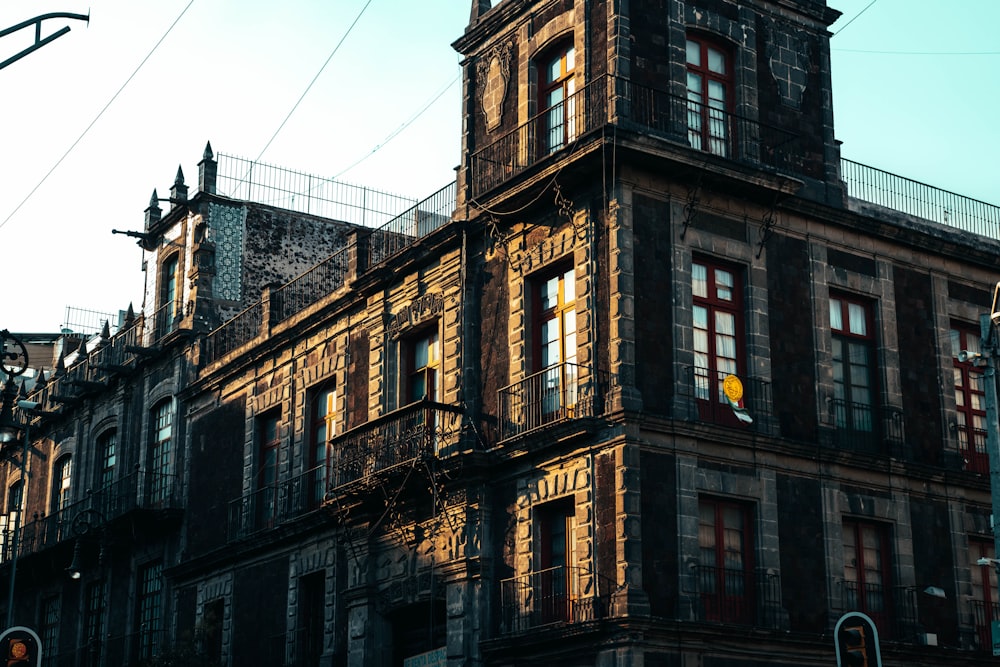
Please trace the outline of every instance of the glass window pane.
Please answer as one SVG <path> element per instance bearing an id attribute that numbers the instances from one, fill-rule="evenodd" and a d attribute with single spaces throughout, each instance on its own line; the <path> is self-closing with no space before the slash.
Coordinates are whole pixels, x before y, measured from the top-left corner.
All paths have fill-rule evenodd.
<path id="1" fill-rule="evenodd" d="M 955 329 L 950 329 L 949 335 L 952 357 L 957 358 L 962 349 L 961 345 L 959 332 Z"/>
<path id="2" fill-rule="evenodd" d="M 690 40 L 686 40 L 686 55 L 687 63 L 696 66 L 701 66 L 701 55 L 700 46 L 697 42 Z"/>
<path id="3" fill-rule="evenodd" d="M 708 69 L 713 72 L 721 74 L 726 74 L 725 54 L 719 50 L 711 47 L 707 47 L 708 63 Z"/>
<path id="4" fill-rule="evenodd" d="M 858 304 L 848 303 L 850 326 L 850 333 L 858 335 L 867 335 L 867 324 L 864 306 Z"/>
<path id="5" fill-rule="evenodd" d="M 700 264 L 692 264 L 692 292 L 695 297 L 708 298 L 707 277 L 707 271 L 705 266 Z"/>
<path id="6" fill-rule="evenodd" d="M 575 300 L 575 270 L 571 269 L 565 273 L 562 279 L 563 281 L 563 287 L 564 295 L 563 302 L 568 303 Z"/>
<path id="7" fill-rule="evenodd" d="M 692 102 L 700 104 L 702 101 L 702 97 L 701 93 L 702 89 L 702 77 L 699 75 L 691 72 L 687 72 L 688 100 Z M 694 110 L 697 111 L 697 106 Z"/>
<path id="8" fill-rule="evenodd" d="M 715 280 L 716 284 L 717 298 L 727 301 L 732 301 L 733 297 L 732 290 L 734 286 L 734 276 L 732 272 L 720 269 L 715 269 Z"/>
<path id="9" fill-rule="evenodd" d="M 566 73 L 570 72 L 574 69 L 575 65 L 575 47 L 570 47 L 566 52 L 565 56 L 566 66 Z"/>
<path id="10" fill-rule="evenodd" d="M 709 80 L 708 85 L 708 96 L 710 108 L 718 109 L 724 109 L 726 97 L 725 94 L 725 87 L 723 83 L 716 81 Z"/>
<path id="11" fill-rule="evenodd" d="M 831 328 L 836 331 L 843 330 L 843 324 L 841 314 L 842 313 L 840 300 L 835 298 L 830 298 L 830 314 Z"/>

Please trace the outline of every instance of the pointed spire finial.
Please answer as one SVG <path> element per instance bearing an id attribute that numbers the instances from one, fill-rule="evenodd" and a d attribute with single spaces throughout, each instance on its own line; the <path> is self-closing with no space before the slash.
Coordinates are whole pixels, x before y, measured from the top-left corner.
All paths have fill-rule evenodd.
<path id="1" fill-rule="evenodd" d="M 204 160 L 210 160 L 214 158 L 214 154 L 211 147 L 210 141 L 207 141 L 202 158 Z"/>

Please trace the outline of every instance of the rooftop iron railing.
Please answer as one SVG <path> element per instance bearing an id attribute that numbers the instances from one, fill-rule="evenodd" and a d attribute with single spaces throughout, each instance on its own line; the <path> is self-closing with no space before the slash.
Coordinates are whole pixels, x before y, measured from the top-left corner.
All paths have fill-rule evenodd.
<path id="1" fill-rule="evenodd" d="M 995 205 L 938 188 L 882 170 L 841 158 L 841 176 L 850 197 L 975 234 L 1000 240 L 1000 206 Z"/>
<path id="2" fill-rule="evenodd" d="M 384 224 L 414 205 L 415 199 L 376 190 L 248 159 L 219 153 L 218 158 L 217 193 L 228 197 L 250 201 L 373 228 Z"/>
<path id="3" fill-rule="evenodd" d="M 455 206 L 457 186 L 451 183 L 371 232 L 364 244 L 342 248 L 325 260 L 284 285 L 272 290 L 270 298 L 270 321 L 264 322 L 264 301 L 255 303 L 208 334 L 205 341 L 205 363 L 212 363 L 260 335 L 265 327 L 291 317 L 346 285 L 351 252 L 367 252 L 363 265 L 373 266 L 401 252 L 448 222 Z"/>

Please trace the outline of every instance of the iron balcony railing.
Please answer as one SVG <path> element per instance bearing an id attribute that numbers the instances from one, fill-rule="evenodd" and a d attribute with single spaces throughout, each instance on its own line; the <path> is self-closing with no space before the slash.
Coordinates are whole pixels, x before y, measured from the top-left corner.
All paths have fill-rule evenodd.
<path id="1" fill-rule="evenodd" d="M 735 406 L 730 403 L 724 394 L 724 382 L 731 373 L 695 366 L 684 367 L 684 381 L 682 387 L 682 395 L 694 400 L 696 407 L 696 418 L 700 421 L 728 427 L 752 430 L 761 433 L 773 434 L 775 422 L 772 418 L 772 399 L 770 382 L 756 377 L 739 377 L 743 390 L 743 397 Z M 737 412 L 741 408 L 745 410 L 745 414 Z"/>
<path id="2" fill-rule="evenodd" d="M 341 487 L 393 469 L 415 464 L 422 459 L 438 456 L 457 444 L 461 428 L 461 410 L 454 406 L 423 400 L 409 405 L 353 429 L 331 440 L 331 456 L 327 470 L 327 488 L 329 494 L 336 494 Z"/>
<path id="3" fill-rule="evenodd" d="M 834 425 L 833 436 L 833 446 L 838 449 L 879 456 L 893 456 L 899 458 L 909 458 L 904 448 L 904 428 L 902 411 L 895 408 L 850 402 L 835 398 L 830 404 L 831 416 Z"/>
<path id="4" fill-rule="evenodd" d="M 1000 240 L 1000 206 L 961 195 L 846 159 L 841 159 L 841 176 L 850 197 L 975 234 Z"/>
<path id="5" fill-rule="evenodd" d="M 608 384 L 606 374 L 597 373 L 591 367 L 565 362 L 551 366 L 499 391 L 499 435 L 501 442 L 520 436 L 539 428 L 580 418 L 597 416 L 604 413 L 604 397 Z"/>
<path id="6" fill-rule="evenodd" d="M 374 266 L 396 255 L 446 224 L 455 208 L 456 186 L 452 183 L 366 234 L 363 243 L 342 248 L 325 260 L 284 285 L 271 292 L 267 310 L 263 300 L 255 303 L 208 334 L 205 340 L 205 363 L 212 363 L 246 344 L 267 331 L 270 327 L 295 315 L 346 285 L 352 252 L 366 254 L 356 263 L 368 267 Z"/>
<path id="7" fill-rule="evenodd" d="M 987 430 L 960 425 L 956 427 L 959 445 L 959 450 L 964 462 L 964 470 L 985 475 L 990 473 L 988 452 L 986 448 Z"/>
<path id="8" fill-rule="evenodd" d="M 570 145 L 583 135 L 610 124 L 656 136 L 705 152 L 742 163 L 798 173 L 806 169 L 796 135 L 783 129 L 761 123 L 723 109 L 719 109 L 620 77 L 600 76 L 562 102 L 536 115 L 520 126 L 506 133 L 471 156 L 471 187 L 473 196 L 478 196 L 495 188 L 551 155 Z"/>
<path id="9" fill-rule="evenodd" d="M 326 465 L 324 464 L 312 468 L 288 480 L 252 491 L 239 498 L 230 501 L 228 515 L 228 539 L 232 541 L 248 537 L 272 528 L 320 507 L 325 497 Z"/>
<path id="10" fill-rule="evenodd" d="M 875 623 L 882 639 L 898 641 L 913 637 L 917 630 L 917 596 L 915 587 L 886 587 L 880 584 L 841 580 L 841 610 L 846 611 L 860 611 L 868 615 Z"/>
<path id="11" fill-rule="evenodd" d="M 990 603 L 980 600 L 970 600 L 969 604 L 973 616 L 977 646 L 980 651 L 988 651 L 992 650 L 993 643 L 992 638 L 992 623 L 1000 619 L 1000 604 L 996 603 Z"/>
<path id="12" fill-rule="evenodd" d="M 47 516 L 35 515 L 21 527 L 18 543 L 18 555 L 24 556 L 41 551 L 78 536 L 81 518 L 85 516 L 87 525 L 93 526 L 98 519 L 102 522 L 101 527 L 132 511 L 147 509 L 178 509 L 182 507 L 178 494 L 176 475 L 148 472 L 138 470 Z M 8 560 L 12 555 L 13 541 L 8 533 L 4 538 L 3 560 Z M 12 518 L 9 522 L 9 529 L 13 528 Z M 74 529 L 74 520 L 78 523 Z"/>
<path id="13" fill-rule="evenodd" d="M 151 324 L 146 341 L 147 346 L 153 346 L 167 336 L 179 329 L 180 319 L 180 304 L 173 302 L 160 305 L 148 318 Z"/>
<path id="14" fill-rule="evenodd" d="M 774 572 L 760 569 L 754 571 L 741 569 L 696 565 L 694 570 L 698 586 L 698 604 L 697 611 L 699 620 L 777 629 L 781 628 L 782 614 L 780 575 Z"/>
<path id="15" fill-rule="evenodd" d="M 554 624 L 570 624 L 591 622 L 609 617 L 612 611 L 611 603 L 615 588 L 614 582 L 582 567 L 560 566 L 545 569 L 500 581 L 501 603 L 500 634 L 516 633 Z"/>

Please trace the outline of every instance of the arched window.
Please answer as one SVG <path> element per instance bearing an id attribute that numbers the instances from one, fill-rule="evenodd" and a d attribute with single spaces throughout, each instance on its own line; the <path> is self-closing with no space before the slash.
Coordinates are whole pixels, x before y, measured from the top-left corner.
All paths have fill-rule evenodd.
<path id="1" fill-rule="evenodd" d="M 310 499 L 311 506 L 318 506 L 323 500 L 325 496 L 326 465 L 328 454 L 329 441 L 336 435 L 336 390 L 331 384 L 321 388 L 315 392 L 312 402 L 312 415 L 311 442 L 309 466 L 312 471 L 313 487 Z"/>
<path id="2" fill-rule="evenodd" d="M 69 503 L 72 466 L 72 457 L 68 454 L 59 458 L 55 463 L 53 471 L 53 476 L 51 500 L 51 513 L 57 512 L 65 508 Z"/>
<path id="3" fill-rule="evenodd" d="M 100 435 L 97 441 L 98 459 L 99 470 L 98 473 L 98 488 L 104 488 L 109 486 L 113 483 L 117 456 L 117 436 L 116 431 L 110 430 Z"/>
<path id="4" fill-rule="evenodd" d="M 538 76 L 539 108 L 542 114 L 539 138 L 542 143 L 542 153 L 553 153 L 575 139 L 577 130 L 576 119 L 575 79 L 574 75 L 575 59 L 575 50 L 571 42 L 555 50 L 549 52 L 538 61 Z"/>
<path id="5" fill-rule="evenodd" d="M 730 154 L 731 128 L 731 111 L 733 99 L 732 59 L 730 53 L 722 45 L 698 35 L 689 34 L 686 43 L 687 77 L 688 135 L 691 147 L 725 157 Z"/>
<path id="6" fill-rule="evenodd" d="M 8 490 L 6 511 L 8 515 L 23 510 L 24 488 L 24 484 L 23 480 L 17 480 L 10 486 Z"/>
<path id="7" fill-rule="evenodd" d="M 171 486 L 170 481 L 172 477 L 172 421 L 173 413 L 171 400 L 167 399 L 157 404 L 154 408 L 151 415 L 151 432 L 149 452 L 150 486 L 150 501 L 152 505 L 157 506 L 162 504 L 168 499 Z"/>

